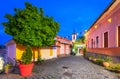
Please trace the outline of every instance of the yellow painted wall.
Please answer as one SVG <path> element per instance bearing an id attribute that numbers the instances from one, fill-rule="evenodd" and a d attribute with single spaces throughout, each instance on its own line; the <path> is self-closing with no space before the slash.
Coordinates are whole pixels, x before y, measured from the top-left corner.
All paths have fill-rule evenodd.
<path id="1" fill-rule="evenodd" d="M 38 57 L 38 48 L 32 48 L 32 52 L 34 52 L 35 58 L 36 60 Z"/>
<path id="2" fill-rule="evenodd" d="M 50 49 L 50 56 L 53 56 L 53 52 L 54 48 L 53 50 L 51 46 Z"/>
<path id="3" fill-rule="evenodd" d="M 25 46 L 23 46 L 16 44 L 16 59 L 19 60 L 21 59 L 22 54 L 25 50 Z"/>
<path id="4" fill-rule="evenodd" d="M 40 55 L 42 59 L 49 59 L 52 55 L 53 57 L 53 51 L 52 47 L 47 47 L 49 48 L 41 48 L 40 51 Z M 16 59 L 21 59 L 22 54 L 25 50 L 25 46 L 22 46 L 17 44 L 16 47 Z M 35 54 L 35 59 L 39 58 L 38 57 L 38 48 L 32 48 L 32 52 L 36 53 Z"/>

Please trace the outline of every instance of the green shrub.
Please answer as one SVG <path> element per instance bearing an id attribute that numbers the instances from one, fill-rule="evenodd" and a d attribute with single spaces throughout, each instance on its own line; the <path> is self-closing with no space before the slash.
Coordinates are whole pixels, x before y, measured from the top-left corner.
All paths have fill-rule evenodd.
<path id="1" fill-rule="evenodd" d="M 89 56 L 89 58 L 96 58 L 93 56 Z"/>
<path id="2" fill-rule="evenodd" d="M 39 64 L 43 62 L 44 60 L 40 58 L 38 58 L 36 63 Z"/>
<path id="3" fill-rule="evenodd" d="M 87 54 L 86 49 L 86 47 L 84 47 L 82 48 L 83 52 L 83 56 L 86 57 L 86 52 Z"/>
<path id="4" fill-rule="evenodd" d="M 120 73 L 120 64 L 113 64 L 113 63 L 108 67 L 105 68 L 108 70 L 116 73 Z"/>
<path id="5" fill-rule="evenodd" d="M 115 64 L 108 67 L 109 68 L 115 70 L 119 70 L 120 68 L 120 64 Z"/>
<path id="6" fill-rule="evenodd" d="M 105 59 L 102 59 L 98 58 L 95 62 L 96 64 L 101 65 L 102 65 L 102 64 L 104 60 Z"/>
<path id="7" fill-rule="evenodd" d="M 5 65 L 5 69 L 9 69 L 11 65 L 8 63 Z"/>
<path id="8" fill-rule="evenodd" d="M 98 59 L 102 59 L 101 55 L 98 55 L 97 57 Z"/>
<path id="9" fill-rule="evenodd" d="M 27 46 L 26 51 L 25 49 L 25 53 L 24 51 L 21 58 L 21 64 L 30 64 L 32 59 L 32 52 L 30 46 Z"/>
<path id="10" fill-rule="evenodd" d="M 108 56 L 103 60 L 106 62 L 111 62 L 112 60 L 112 58 Z"/>
<path id="11" fill-rule="evenodd" d="M 94 60 L 92 59 L 96 57 L 93 56 L 88 56 L 88 58 L 90 61 Z"/>

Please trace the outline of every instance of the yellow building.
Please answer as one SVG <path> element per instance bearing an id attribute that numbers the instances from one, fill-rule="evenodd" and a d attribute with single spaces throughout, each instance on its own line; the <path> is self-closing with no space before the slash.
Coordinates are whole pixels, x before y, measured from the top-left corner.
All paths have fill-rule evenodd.
<path id="1" fill-rule="evenodd" d="M 9 59 L 13 59 L 14 58 L 18 60 L 20 60 L 23 52 L 25 51 L 26 47 L 15 43 L 16 42 L 12 40 L 10 41 L 6 44 L 7 48 L 7 52 Z M 38 56 L 38 51 L 40 51 L 40 54 L 41 58 L 46 60 L 47 59 L 56 58 L 57 56 L 56 50 L 55 47 L 51 47 L 53 46 L 49 47 L 43 48 L 38 49 L 40 48 L 30 47 L 32 48 L 33 56 L 33 60 L 37 60 Z"/>
<path id="2" fill-rule="evenodd" d="M 71 47 L 72 43 L 70 40 L 63 38 L 59 36 L 56 36 L 56 41 L 54 45 L 49 47 L 39 48 L 35 47 L 31 47 L 33 55 L 31 56 L 33 56 L 33 60 L 35 60 L 35 62 L 38 58 L 38 52 L 39 50 L 40 54 L 41 59 L 45 59 L 43 60 L 49 59 L 56 58 L 60 56 L 64 56 L 69 55 L 71 51 Z M 26 47 L 19 44 L 15 44 L 17 43 L 13 40 L 10 41 L 6 43 L 7 51 L 7 56 L 9 61 L 12 62 L 13 62 L 14 57 L 16 60 L 20 60 L 23 53 L 25 51 Z"/>

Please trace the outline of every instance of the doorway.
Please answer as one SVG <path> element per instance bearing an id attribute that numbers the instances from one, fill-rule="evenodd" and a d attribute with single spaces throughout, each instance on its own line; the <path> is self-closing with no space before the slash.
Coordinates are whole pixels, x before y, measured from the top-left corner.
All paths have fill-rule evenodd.
<path id="1" fill-rule="evenodd" d="M 104 35 L 104 48 L 108 48 L 108 32 L 105 32 Z"/>

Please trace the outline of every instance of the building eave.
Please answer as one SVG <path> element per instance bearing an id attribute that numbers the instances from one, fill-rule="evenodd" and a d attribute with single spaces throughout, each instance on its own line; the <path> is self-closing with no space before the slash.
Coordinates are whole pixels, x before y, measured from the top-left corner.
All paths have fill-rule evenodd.
<path id="1" fill-rule="evenodd" d="M 87 32 L 91 29 L 102 16 L 107 12 L 114 3 L 116 0 L 112 0 L 112 1 L 107 7 L 106 9 L 105 7 L 105 9 L 95 21 L 90 27 Z"/>

